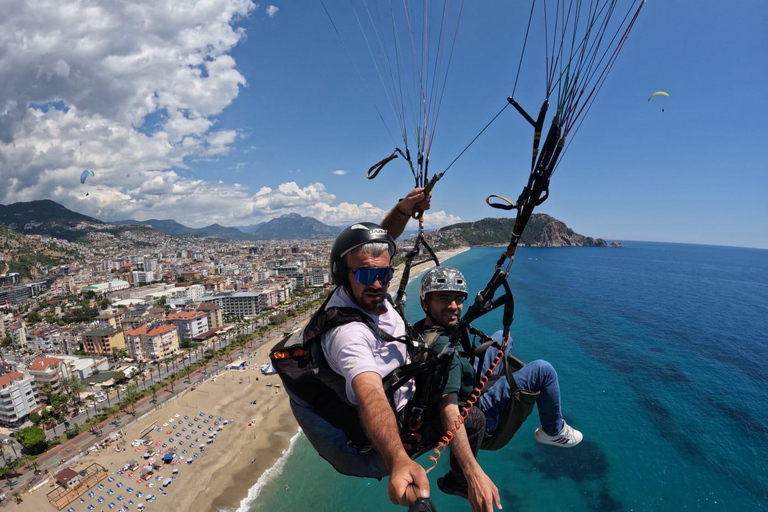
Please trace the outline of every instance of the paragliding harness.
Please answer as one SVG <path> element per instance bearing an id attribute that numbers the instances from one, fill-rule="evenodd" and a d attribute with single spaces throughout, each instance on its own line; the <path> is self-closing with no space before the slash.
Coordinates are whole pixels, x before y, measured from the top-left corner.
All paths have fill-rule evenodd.
<path id="1" fill-rule="evenodd" d="M 500 343 L 489 338 L 482 332 L 469 325 L 466 330 L 476 338 L 480 337 L 482 343 L 469 354 L 462 354 L 470 358 L 470 362 L 475 370 L 476 380 L 476 389 L 484 390 L 490 388 L 500 379 L 506 379 L 510 389 L 510 398 L 503 412 L 497 429 L 483 439 L 481 446 L 482 450 L 497 450 L 507 445 L 531 413 L 540 392 L 529 392 L 518 387 L 513 377 L 513 373 L 523 368 L 526 363 L 508 352 L 501 360 L 502 365 L 499 371 L 493 371 L 485 383 L 481 382 L 483 376 L 482 365 L 487 350 L 505 351 Z"/>
<path id="2" fill-rule="evenodd" d="M 348 445 L 361 452 L 369 451 L 372 447 L 361 422 L 357 407 L 350 403 L 346 396 L 345 379 L 331 368 L 325 358 L 321 344 L 322 335 L 330 329 L 353 322 L 363 323 L 383 341 L 405 343 L 412 362 L 396 369 L 383 379 L 384 390 L 397 419 L 403 445 L 409 455 L 414 458 L 432 448 L 437 442 L 441 426 L 431 424 L 435 419 L 439 422 L 438 403 L 445 385 L 453 351 L 437 354 L 429 347 L 430 339 L 424 340 L 406 321 L 406 337 L 395 337 L 381 330 L 368 315 L 358 309 L 345 307 L 327 307 L 330 295 L 303 329 L 290 334 L 277 344 L 270 353 L 272 363 L 289 393 L 309 404 L 317 415 L 334 427 L 344 432 Z M 415 380 L 415 393 L 404 408 L 399 411 L 395 410 L 394 393 L 410 380 Z"/>

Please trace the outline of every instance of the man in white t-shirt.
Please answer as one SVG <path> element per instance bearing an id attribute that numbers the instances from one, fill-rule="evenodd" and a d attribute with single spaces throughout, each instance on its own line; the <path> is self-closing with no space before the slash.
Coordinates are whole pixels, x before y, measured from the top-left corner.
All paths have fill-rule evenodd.
<path id="1" fill-rule="evenodd" d="M 395 273 L 390 264 L 396 249 L 394 239 L 400 235 L 416 210 L 424 211 L 429 208 L 429 195 L 421 188 L 415 188 L 389 212 L 380 225 L 364 222 L 350 226 L 337 237 L 331 252 L 331 272 L 336 289 L 325 306 L 325 312 L 333 308 L 356 309 L 368 317 L 375 329 L 357 320 L 327 330 L 321 337 L 322 352 L 330 369 L 344 378 L 344 393 L 348 402 L 357 408 L 357 415 L 373 450 L 361 450 L 350 444 L 347 435 L 318 414 L 312 405 L 292 396 L 291 406 L 295 416 L 314 448 L 341 473 L 380 478 L 390 475 L 388 494 L 394 504 L 409 505 L 420 497 L 429 497 L 429 484 L 424 468 L 411 460 L 401 440 L 396 416 L 385 393 L 382 379 L 393 370 L 410 362 L 405 343 L 391 339 L 406 336 L 405 323 L 387 299 L 387 286 Z M 399 412 L 415 392 L 413 384 L 409 382 L 394 393 L 393 402 Z M 383 340 L 374 330 L 389 338 Z"/>
<path id="2" fill-rule="evenodd" d="M 410 362 L 406 344 L 406 324 L 387 299 L 387 287 L 394 274 L 390 259 L 395 253 L 394 238 L 400 235 L 416 209 L 423 211 L 429 208 L 429 198 L 425 199 L 423 189 L 416 188 L 386 216 L 381 225 L 363 222 L 350 226 L 339 235 L 333 245 L 330 258 L 333 281 L 337 287 L 323 308 L 310 320 L 309 332 L 322 332 L 321 345 L 325 362 L 330 371 L 343 377 L 336 391 L 355 407 L 353 415 L 359 418 L 366 439 L 374 449 L 360 449 L 337 423 L 340 410 L 331 408 L 331 417 L 321 414 L 314 406 L 291 394 L 291 406 L 295 416 L 313 447 L 341 473 L 376 478 L 390 477 L 387 492 L 392 503 L 408 506 L 421 497 L 429 498 L 429 482 L 424 468 L 410 458 L 402 439 L 395 410 L 399 413 L 413 396 L 415 387 L 411 381 L 395 391 L 391 405 L 384 389 L 383 379 L 394 370 Z M 345 316 L 355 309 L 364 316 L 318 329 L 314 321 L 325 313 L 346 311 Z M 467 440 L 462 427 L 451 443 L 452 451 L 458 450 L 459 465 L 463 466 L 475 460 L 469 445 L 456 446 L 455 440 Z M 434 417 L 434 423 L 436 441 L 442 433 L 439 417 Z M 424 432 L 428 444 L 434 433 L 431 428 Z M 484 431 L 484 418 L 481 414 L 482 425 L 476 429 Z"/>

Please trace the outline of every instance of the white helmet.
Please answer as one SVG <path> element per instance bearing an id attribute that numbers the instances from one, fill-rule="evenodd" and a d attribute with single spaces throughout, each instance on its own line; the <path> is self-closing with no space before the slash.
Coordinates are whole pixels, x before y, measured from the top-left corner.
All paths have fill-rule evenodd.
<path id="1" fill-rule="evenodd" d="M 468 293 L 466 281 L 462 273 L 457 269 L 449 267 L 437 266 L 427 271 L 423 277 L 420 284 L 420 296 L 423 301 L 427 293 L 435 291 L 454 291 L 463 293 L 466 300 Z"/>

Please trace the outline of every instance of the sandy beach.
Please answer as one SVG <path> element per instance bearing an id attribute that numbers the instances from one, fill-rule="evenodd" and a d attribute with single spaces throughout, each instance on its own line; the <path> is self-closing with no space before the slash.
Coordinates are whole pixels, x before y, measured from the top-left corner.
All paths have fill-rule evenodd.
<path id="1" fill-rule="evenodd" d="M 449 259 L 470 249 L 469 247 L 459 247 L 461 248 L 443 251 L 438 251 L 436 255 L 439 261 L 442 263 Z M 389 286 L 389 293 L 394 296 L 400 284 L 404 269 L 404 264 L 400 264 L 396 269 L 395 275 Z M 433 267 L 435 263 L 429 262 L 420 265 L 412 269 L 409 278 L 409 282 L 413 281 L 427 270 Z"/>
<path id="2" fill-rule="evenodd" d="M 268 361 L 268 350 L 280 338 L 276 338 L 254 352 L 253 365 L 245 370 L 227 370 L 199 385 L 193 390 L 154 411 L 124 432 L 125 450 L 115 451 L 115 443 L 96 453 L 88 454 L 69 467 L 78 472 L 96 462 L 106 469 L 108 478 L 102 481 L 92 496 L 85 494 L 63 509 L 74 508 L 76 512 L 120 510 L 125 505 L 135 511 L 139 503 L 144 503 L 147 510 L 174 510 L 207 511 L 218 509 L 236 509 L 261 474 L 275 464 L 297 430 L 284 393 L 277 375 L 264 376 L 258 366 Z M 165 464 L 147 481 L 138 482 L 140 470 L 118 473 L 128 461 L 134 460 L 143 466 L 148 462 L 142 457 L 147 450 L 153 450 L 158 461 L 174 445 L 182 459 L 177 465 Z M 46 494 L 58 486 L 51 481 L 34 492 L 26 494 L 18 509 L 33 512 L 57 509 L 49 503 Z M 143 439 L 153 438 L 150 447 L 132 447 L 133 441 L 142 438 L 142 432 L 153 424 L 162 430 L 151 430 Z M 161 492 L 162 482 L 174 476 L 175 480 Z M 216 431 L 215 441 L 208 445 L 206 437 Z M 150 493 L 156 497 L 155 501 L 145 499 Z M 171 474 L 174 467 L 180 469 L 176 475 Z M 192 458 L 193 462 L 187 465 L 186 458 Z M 198 450 L 202 444 L 206 451 Z"/>
<path id="3" fill-rule="evenodd" d="M 252 365 L 244 370 L 227 370 L 201 384 L 174 401 L 164 404 L 124 432 L 125 450 L 116 452 L 114 445 L 85 456 L 71 466 L 77 472 L 96 462 L 107 470 L 107 477 L 93 490 L 93 496 L 84 494 L 62 510 L 72 508 L 77 512 L 119 511 L 126 504 L 129 510 L 136 510 L 139 502 L 144 503 L 146 510 L 187 510 L 191 511 L 236 510 L 262 475 L 275 464 L 287 448 L 298 427 L 291 413 L 286 393 L 281 389 L 278 375 L 264 376 L 259 369 L 261 364 L 268 363 L 268 351 L 281 337 L 275 337 L 252 354 Z M 138 471 L 124 472 L 120 471 L 130 459 L 145 465 L 144 454 L 148 447 L 131 447 L 153 423 L 162 430 L 152 430 L 145 436 L 154 439 L 151 448 L 158 459 L 174 445 L 182 460 L 176 465 L 165 464 L 147 481 L 138 481 Z M 56 485 L 52 481 L 24 496 L 24 502 L 13 507 L 32 512 L 56 510 L 45 497 Z M 209 426 L 214 431 L 219 428 L 215 440 L 200 453 L 200 444 L 207 441 L 201 432 L 210 432 Z M 441 262 L 469 249 L 462 248 L 438 253 Z M 390 286 L 391 294 L 396 292 L 404 268 L 400 265 Z M 411 281 L 434 264 L 420 265 L 410 277 Z M 162 482 L 174 476 L 175 480 L 161 491 Z M 190 465 L 185 462 L 194 453 L 198 454 Z M 172 475 L 173 466 L 178 468 L 178 474 Z M 156 500 L 145 499 L 152 493 Z"/>

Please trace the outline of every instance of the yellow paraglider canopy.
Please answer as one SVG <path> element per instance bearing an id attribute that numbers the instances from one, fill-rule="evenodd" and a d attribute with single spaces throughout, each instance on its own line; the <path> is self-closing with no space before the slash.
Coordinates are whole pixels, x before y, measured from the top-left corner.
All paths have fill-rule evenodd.
<path id="1" fill-rule="evenodd" d="M 653 93 L 648 97 L 648 101 L 650 101 L 654 96 L 661 95 L 668 97 L 671 96 L 666 92 L 662 91 L 658 91 Z"/>

